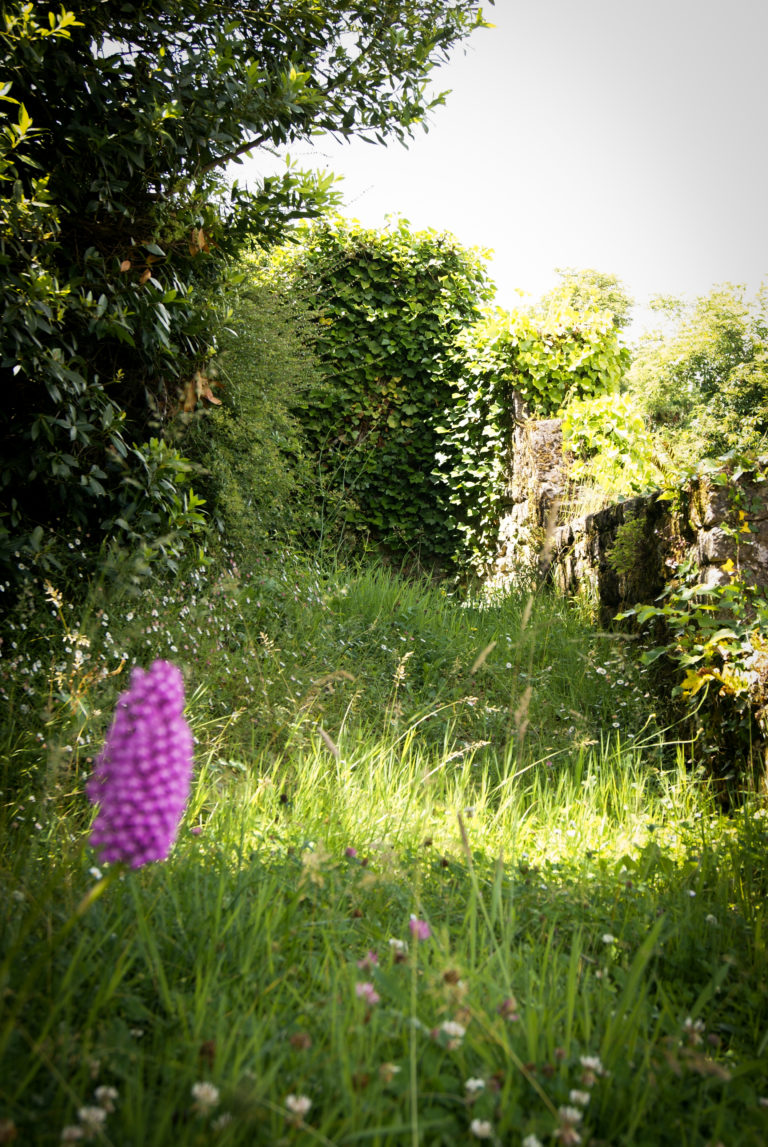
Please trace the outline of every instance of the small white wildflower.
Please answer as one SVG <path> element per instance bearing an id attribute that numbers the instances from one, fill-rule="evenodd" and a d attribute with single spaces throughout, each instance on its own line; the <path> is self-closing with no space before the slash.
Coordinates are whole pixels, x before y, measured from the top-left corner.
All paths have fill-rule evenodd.
<path id="1" fill-rule="evenodd" d="M 78 1110 L 78 1118 L 82 1127 L 86 1137 L 97 1135 L 102 1131 L 108 1113 L 102 1107 L 90 1106 L 84 1106 Z"/>
<path id="2" fill-rule="evenodd" d="M 563 1105 L 558 1108 L 558 1113 L 560 1118 L 563 1123 L 572 1124 L 580 1123 L 583 1117 L 583 1112 L 578 1108 L 573 1106 Z"/>
<path id="3" fill-rule="evenodd" d="M 285 1106 L 291 1113 L 299 1118 L 303 1119 L 310 1109 L 312 1105 L 312 1101 L 308 1096 L 289 1094 L 285 1099 Z"/>
<path id="4" fill-rule="evenodd" d="M 712 914 L 708 914 L 705 918 L 706 923 L 712 926 L 717 926 L 718 922 L 717 917 Z"/>
<path id="5" fill-rule="evenodd" d="M 616 942 L 616 938 L 610 933 L 606 933 L 602 935 L 602 942 L 607 945 L 612 944 Z"/>
<path id="6" fill-rule="evenodd" d="M 543 1147 L 543 1145 L 535 1134 L 531 1133 L 525 1137 L 522 1141 L 521 1147 Z"/>
<path id="7" fill-rule="evenodd" d="M 491 1123 L 485 1120 L 475 1119 L 470 1123 L 470 1130 L 473 1135 L 480 1139 L 489 1139 L 493 1137 L 493 1128 Z"/>
<path id="8" fill-rule="evenodd" d="M 209 1082 L 203 1081 L 199 1081 L 192 1086 L 191 1091 L 197 1110 L 203 1114 L 211 1110 L 218 1104 L 220 1095 L 219 1090 L 216 1086 Z"/>
<path id="9" fill-rule="evenodd" d="M 70 1125 L 63 1128 L 60 1137 L 62 1142 L 74 1142 L 83 1139 L 85 1134 L 83 1128 L 78 1125 Z"/>
<path id="10" fill-rule="evenodd" d="M 102 872 L 97 866 L 93 866 L 89 869 L 89 873 L 94 879 L 98 880 L 102 880 Z"/>
<path id="11" fill-rule="evenodd" d="M 692 1046 L 696 1046 L 702 1042 L 702 1034 L 705 1030 L 705 1023 L 700 1019 L 693 1021 L 691 1017 L 687 1017 L 683 1025 L 684 1030 L 689 1042 Z"/>
<path id="12" fill-rule="evenodd" d="M 391 938 L 388 942 L 391 949 L 396 953 L 403 953 L 407 951 L 407 944 L 402 940 L 394 938 Z"/>
<path id="13" fill-rule="evenodd" d="M 588 1092 L 572 1089 L 569 1093 L 569 1098 L 571 1103 L 580 1106 L 584 1107 L 589 1104 L 591 1097 L 590 1093 Z"/>
<path id="14" fill-rule="evenodd" d="M 596 1056 L 580 1056 L 580 1063 L 585 1069 L 593 1071 L 598 1075 L 601 1075 L 605 1072 L 600 1058 Z"/>
<path id="15" fill-rule="evenodd" d="M 380 1077 L 385 1084 L 390 1083 L 396 1074 L 402 1070 L 399 1065 L 389 1062 L 384 1062 L 379 1067 L 379 1073 Z"/>
<path id="16" fill-rule="evenodd" d="M 116 1088 L 104 1085 L 98 1087 L 95 1091 L 95 1097 L 100 1107 L 109 1114 L 115 1110 L 115 1102 L 118 1097 L 118 1092 Z"/>
<path id="17" fill-rule="evenodd" d="M 465 1081 L 465 1088 L 470 1094 L 474 1094 L 485 1089 L 485 1081 L 481 1078 L 471 1078 Z"/>
<path id="18" fill-rule="evenodd" d="M 449 1038 L 446 1045 L 449 1050 L 455 1050 L 460 1046 L 466 1032 L 465 1027 L 458 1022 L 449 1020 L 443 1022 L 440 1026 L 439 1031 Z"/>

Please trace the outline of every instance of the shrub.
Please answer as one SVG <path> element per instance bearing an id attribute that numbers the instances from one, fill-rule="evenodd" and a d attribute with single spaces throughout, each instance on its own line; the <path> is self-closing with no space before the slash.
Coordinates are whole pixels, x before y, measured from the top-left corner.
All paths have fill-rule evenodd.
<path id="1" fill-rule="evenodd" d="M 303 448 L 301 427 L 291 410 L 318 380 L 318 370 L 312 351 L 312 332 L 299 306 L 256 282 L 252 281 L 240 294 L 229 334 L 223 338 L 221 352 L 214 362 L 219 405 L 213 407 L 195 433 L 201 462 L 208 472 L 207 489 L 210 516 L 228 547 L 238 554 L 318 528 L 314 502 L 311 470 Z"/>
<path id="2" fill-rule="evenodd" d="M 346 522 L 355 530 L 370 535 L 399 553 L 416 552 L 428 560 L 445 560 L 456 548 L 455 534 L 445 506 L 445 492 L 433 470 L 441 439 L 438 429 L 463 365 L 455 352 L 460 331 L 479 317 L 479 304 L 491 293 L 480 253 L 461 247 L 453 236 L 432 231 L 411 232 L 404 220 L 378 232 L 339 219 L 313 227 L 297 250 L 285 252 L 273 264 L 273 275 L 283 275 L 315 305 L 317 316 L 317 349 L 323 365 L 323 378 L 306 392 L 297 409 L 326 492 L 344 497 Z"/>

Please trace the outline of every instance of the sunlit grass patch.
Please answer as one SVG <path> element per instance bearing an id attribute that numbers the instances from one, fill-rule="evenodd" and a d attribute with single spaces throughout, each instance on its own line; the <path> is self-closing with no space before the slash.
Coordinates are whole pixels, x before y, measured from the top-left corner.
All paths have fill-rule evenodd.
<path id="1" fill-rule="evenodd" d="M 7 695 L 0 892 L 7 910 L 0 958 L 3 1133 L 40 1144 L 87 1138 L 146 1144 L 455 1144 L 459 1142 L 637 1144 L 762 1144 L 768 1131 L 763 1069 L 768 1047 L 765 932 L 766 811 L 752 798 L 726 817 L 690 764 L 686 747 L 665 748 L 624 648 L 552 598 L 522 596 L 490 608 L 464 608 L 436 588 L 403 581 L 380 569 L 326 572 L 287 565 L 282 569 L 194 576 L 151 599 L 104 609 L 81 670 L 111 669 L 67 690 L 55 677 L 67 649 L 58 612 L 36 631 L 34 672 L 5 680 Z M 89 815 L 81 790 L 126 679 L 112 648 L 138 661 L 148 627 L 153 632 L 146 659 L 175 656 L 187 675 L 187 717 L 196 738 L 196 780 L 176 845 L 168 861 L 116 877 L 79 917 L 76 912 L 104 873 L 86 843 Z M 15 666 L 27 665 L 29 642 L 16 637 Z"/>

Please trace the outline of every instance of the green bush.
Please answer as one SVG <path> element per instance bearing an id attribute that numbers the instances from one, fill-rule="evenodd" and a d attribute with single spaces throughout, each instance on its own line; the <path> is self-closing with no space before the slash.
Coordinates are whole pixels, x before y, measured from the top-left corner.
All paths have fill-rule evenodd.
<path id="1" fill-rule="evenodd" d="M 392 135 L 404 140 L 443 96 L 430 96 L 426 79 L 451 49 L 484 23 L 475 0 L 395 0 L 387 5 L 281 0 L 259 5 L 233 0 L 224 13 L 218 0 L 81 1 L 76 11 L 48 12 L 45 4 L 10 0 L 0 10 L 0 43 L 5 69 L 0 91 L 0 371 L 4 399 L 0 418 L 4 446 L 0 472 L 0 559 L 6 575 L 15 578 L 21 557 L 52 570 L 68 560 L 70 537 L 79 530 L 95 554 L 109 537 L 137 536 L 146 553 L 160 559 L 170 550 L 158 540 L 176 534 L 174 548 L 192 540 L 199 524 L 200 500 L 192 506 L 176 416 L 196 403 L 195 377 L 208 366 L 227 316 L 231 266 L 251 239 L 265 248 L 282 241 L 296 219 L 317 217 L 338 200 L 332 174 L 300 172 L 291 165 L 250 192 L 221 174 L 243 154 L 260 147 L 286 145 L 324 131 L 382 141 Z M 172 470 L 185 477 L 178 504 L 152 483 L 157 466 L 142 445 L 153 440 L 166 442 L 162 483 L 173 483 Z"/>
<path id="2" fill-rule="evenodd" d="M 611 393 L 574 400 L 563 411 L 563 427 L 564 443 L 575 458 L 569 475 L 575 481 L 593 483 L 615 499 L 637 494 L 664 485 L 665 473 L 637 400 L 629 395 Z"/>
<path id="3" fill-rule="evenodd" d="M 221 352 L 214 362 L 216 401 L 195 429 L 200 461 L 207 471 L 206 491 L 211 518 L 227 547 L 241 556 L 244 552 L 317 529 L 317 517 L 310 465 L 303 450 L 301 426 L 291 411 L 310 387 L 318 383 L 318 370 L 312 352 L 312 333 L 300 307 L 265 287 L 252 282 L 240 294 L 229 334 L 223 338 Z"/>
<path id="4" fill-rule="evenodd" d="M 763 288 L 752 301 L 745 298 L 744 288 L 725 283 L 688 305 L 672 299 L 658 299 L 656 307 L 666 319 L 665 325 L 645 335 L 637 347 L 627 383 L 649 423 L 655 438 L 674 459 L 679 470 L 689 469 L 706 456 L 713 458 L 732 450 L 756 454 L 764 447 L 768 430 L 768 289 Z"/>
<path id="5" fill-rule="evenodd" d="M 301 246 L 275 259 L 272 272 L 314 301 L 317 312 L 317 347 L 324 369 L 322 379 L 305 394 L 296 410 L 315 457 L 320 482 L 330 498 L 344 498 L 346 523 L 400 553 L 419 553 L 424 560 L 444 560 L 457 548 L 454 531 L 446 513 L 444 490 L 433 471 L 440 440 L 439 426 L 462 367 L 455 350 L 460 332 L 479 317 L 479 306 L 491 293 L 480 253 L 462 248 L 452 236 L 431 231 L 411 232 L 404 220 L 381 232 L 338 219 L 308 230 Z"/>

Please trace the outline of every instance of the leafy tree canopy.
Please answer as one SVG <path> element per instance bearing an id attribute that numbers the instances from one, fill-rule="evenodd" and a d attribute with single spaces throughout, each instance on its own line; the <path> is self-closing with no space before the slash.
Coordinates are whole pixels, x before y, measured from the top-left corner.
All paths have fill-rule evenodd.
<path id="1" fill-rule="evenodd" d="M 96 539 L 118 535 L 140 540 L 198 528 L 201 515 L 185 486 L 189 469 L 170 436 L 175 417 L 211 399 L 204 369 L 226 315 L 227 267 L 247 235 L 265 247 L 283 238 L 294 219 L 321 214 L 334 200 L 331 176 L 306 175 L 291 168 L 251 192 L 225 182 L 223 169 L 252 148 L 281 146 L 324 132 L 369 139 L 406 138 L 443 97 L 426 92 L 430 72 L 483 20 L 475 0 L 356 0 L 266 0 L 262 3 L 203 0 L 83 0 L 76 11 L 49 12 L 47 2 L 0 3 L 0 36 L 5 68 L 0 90 L 0 362 L 4 396 L 2 417 L 5 446 L 0 474 L 0 560 L 13 569 L 19 553 L 33 553 L 37 562 L 53 561 L 52 531 L 66 536 L 76 526 Z"/>
<path id="2" fill-rule="evenodd" d="M 591 268 L 569 268 L 556 268 L 561 280 L 553 290 L 543 296 L 538 309 L 545 314 L 564 305 L 583 316 L 602 311 L 610 312 L 613 327 L 622 331 L 629 324 L 634 303 L 620 279 L 614 274 L 602 272 Z"/>
<path id="3" fill-rule="evenodd" d="M 768 288 L 763 287 L 752 302 L 746 298 L 744 288 L 725 283 L 687 305 L 676 299 L 657 299 L 656 308 L 666 320 L 666 325 L 642 337 L 626 381 L 656 434 L 680 465 L 694 464 L 697 460 L 733 449 L 749 452 L 760 450 L 768 433 Z"/>

